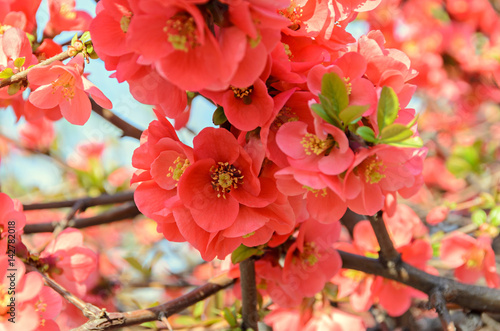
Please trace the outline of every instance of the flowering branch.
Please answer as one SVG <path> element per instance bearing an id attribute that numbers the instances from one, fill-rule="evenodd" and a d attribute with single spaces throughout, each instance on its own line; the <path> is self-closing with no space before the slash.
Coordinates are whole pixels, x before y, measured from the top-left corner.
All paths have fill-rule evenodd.
<path id="1" fill-rule="evenodd" d="M 240 263 L 239 267 L 240 269 L 240 274 L 242 298 L 242 317 L 243 321 L 242 326 L 243 330 L 253 329 L 254 331 L 258 331 L 258 325 L 259 315 L 257 309 L 257 293 L 255 271 L 255 262 L 252 258 L 248 258 Z"/>
<path id="2" fill-rule="evenodd" d="M 451 316 L 446 306 L 446 302 L 442 292 L 438 291 L 439 290 L 435 290 L 429 295 L 429 299 L 430 306 L 434 308 L 438 314 L 444 331 L 455 331 L 456 329 L 454 323 L 451 318 Z"/>
<path id="3" fill-rule="evenodd" d="M 0 88 L 25 80 L 29 72 L 34 68 L 42 66 L 48 65 L 56 61 L 62 61 L 67 59 L 71 57 L 69 50 L 66 50 L 61 53 L 56 55 L 37 64 L 25 70 L 15 74 L 10 77 L 0 81 Z"/>
<path id="4" fill-rule="evenodd" d="M 72 220 L 67 223 L 67 227 L 82 228 L 109 223 L 116 221 L 132 218 L 140 214 L 134 202 L 130 202 L 118 207 L 115 209 L 96 216 L 85 218 L 80 218 Z M 27 224 L 24 228 L 24 234 L 28 234 L 46 232 L 53 232 L 60 222 L 56 221 L 52 222 L 33 224 Z"/>
<path id="5" fill-rule="evenodd" d="M 341 257 L 343 262 L 343 268 L 356 270 L 388 278 L 412 287 L 430 295 L 436 291 L 441 293 L 445 302 L 454 303 L 471 310 L 496 312 L 500 311 L 500 290 L 484 287 L 472 285 L 467 285 L 450 279 L 432 275 L 403 262 L 400 263 L 400 268 L 405 271 L 401 274 L 394 274 L 382 264 L 379 260 L 365 257 L 349 253 L 343 251 L 339 251 Z"/>
<path id="6" fill-rule="evenodd" d="M 140 139 L 142 132 L 141 130 L 135 127 L 122 119 L 109 110 L 105 109 L 100 106 L 91 98 L 92 110 L 106 120 L 118 128 L 123 131 L 122 136 L 126 136 L 138 139 Z"/>
<path id="7" fill-rule="evenodd" d="M 182 296 L 161 305 L 151 308 L 122 313 L 111 312 L 109 313 L 103 311 L 103 316 L 92 318 L 86 323 L 71 331 L 105 330 L 109 330 L 143 323 L 163 319 L 181 311 L 194 304 L 209 297 L 217 292 L 230 286 L 234 283 L 234 279 L 229 278 L 226 273 L 210 280 L 207 284 L 203 285 Z"/>

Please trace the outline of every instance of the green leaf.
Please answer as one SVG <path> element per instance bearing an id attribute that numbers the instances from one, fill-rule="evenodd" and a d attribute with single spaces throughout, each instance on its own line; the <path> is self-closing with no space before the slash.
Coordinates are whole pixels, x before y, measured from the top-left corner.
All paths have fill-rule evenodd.
<path id="1" fill-rule="evenodd" d="M 340 112 L 339 116 L 342 121 L 343 121 L 344 125 L 345 126 L 358 122 L 363 113 L 367 112 L 366 111 L 369 107 L 369 105 L 351 105 L 346 108 Z"/>
<path id="2" fill-rule="evenodd" d="M 383 143 L 392 142 L 400 142 L 405 140 L 413 136 L 413 131 L 402 124 L 397 123 L 393 123 L 385 127 L 381 132 L 379 138 Z"/>
<path id="3" fill-rule="evenodd" d="M 339 77 L 336 73 L 328 73 L 323 76 L 322 81 L 321 94 L 330 100 L 332 106 L 335 113 L 338 114 L 344 109 L 348 106 L 349 102 L 348 92 L 343 79 Z"/>
<path id="4" fill-rule="evenodd" d="M 205 306 L 205 304 L 203 300 L 198 302 L 194 305 L 193 313 L 193 317 L 198 318 L 202 316 Z"/>
<path id="5" fill-rule="evenodd" d="M 418 137 L 412 137 L 402 141 L 396 142 L 387 142 L 386 144 L 399 147 L 417 148 L 421 148 L 423 146 L 423 142 L 421 138 L 417 136 Z"/>
<path id="6" fill-rule="evenodd" d="M 396 94 L 393 89 L 385 85 L 382 89 L 378 105 L 377 112 L 377 120 L 378 124 L 379 132 L 386 126 L 392 124 L 398 116 L 399 106 L 399 102 Z"/>
<path id="7" fill-rule="evenodd" d="M 418 120 L 419 116 L 419 114 L 417 114 L 412 120 L 412 121 L 405 126 L 408 128 L 409 128 L 413 127 Z"/>
<path id="8" fill-rule="evenodd" d="M 357 134 L 362 137 L 365 141 L 374 143 L 376 140 L 374 131 L 369 127 L 365 126 L 361 127 L 360 127 L 356 130 L 356 134 Z"/>
<path id="9" fill-rule="evenodd" d="M 84 44 L 89 41 L 91 40 L 91 36 L 89 31 L 87 31 L 83 33 L 80 39 Z"/>
<path id="10" fill-rule="evenodd" d="M 321 104 L 312 104 L 310 107 L 315 113 L 319 115 L 322 119 L 331 124 L 334 122 L 333 120 L 327 113 Z"/>
<path id="11" fill-rule="evenodd" d="M 12 96 L 13 95 L 17 93 L 21 88 L 21 87 L 20 83 L 16 83 L 9 85 L 7 90 L 8 94 Z"/>
<path id="12" fill-rule="evenodd" d="M 261 255 L 265 252 L 263 250 L 257 247 L 248 247 L 242 244 L 235 250 L 233 252 L 231 256 L 231 260 L 233 264 L 236 264 L 245 260 L 255 255 Z"/>
<path id="13" fill-rule="evenodd" d="M 21 58 L 17 58 L 14 62 L 14 66 L 17 68 L 21 68 L 24 65 L 25 61 L 25 57 L 19 57 Z"/>
<path id="14" fill-rule="evenodd" d="M 71 42 L 72 47 L 74 44 L 78 39 L 78 35 L 75 33 L 76 34 L 72 37 Z"/>
<path id="15" fill-rule="evenodd" d="M 218 106 L 214 112 L 213 115 L 212 120 L 215 126 L 216 125 L 221 125 L 227 121 L 227 117 L 225 115 L 223 107 L 219 106 Z"/>
<path id="16" fill-rule="evenodd" d="M 2 71 L 0 73 L 0 79 L 6 79 L 11 77 L 14 73 L 12 69 L 12 68 L 7 67 Z"/>
<path id="17" fill-rule="evenodd" d="M 335 111 L 331 101 L 327 98 L 321 94 L 318 95 L 320 102 L 324 110 L 331 120 L 329 123 L 336 126 L 340 127 L 341 124 L 340 119 Z"/>
<path id="18" fill-rule="evenodd" d="M 238 325 L 236 317 L 232 311 L 227 307 L 225 307 L 222 312 L 224 318 L 228 323 L 231 327 L 237 327 Z"/>
<path id="19" fill-rule="evenodd" d="M 133 268 L 137 270 L 143 274 L 146 272 L 140 262 L 134 257 L 130 257 L 125 257 L 125 259 Z"/>

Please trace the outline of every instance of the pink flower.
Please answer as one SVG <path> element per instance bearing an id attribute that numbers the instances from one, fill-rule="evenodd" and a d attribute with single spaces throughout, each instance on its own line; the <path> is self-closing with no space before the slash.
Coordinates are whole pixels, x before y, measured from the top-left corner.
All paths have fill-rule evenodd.
<path id="1" fill-rule="evenodd" d="M 450 211 L 448 207 L 444 206 L 437 206 L 430 210 L 426 217 L 426 219 L 427 223 L 431 225 L 435 225 L 440 223 L 445 220 L 448 215 L 449 211 Z"/>
<path id="2" fill-rule="evenodd" d="M 80 53 L 66 65 L 61 62 L 57 61 L 47 66 L 35 67 L 29 72 L 28 77 L 30 84 L 39 85 L 29 96 L 29 101 L 35 106 L 44 109 L 49 109 L 59 105 L 61 113 L 71 124 L 84 125 L 90 116 L 91 110 L 91 104 L 87 94 L 90 94 L 97 103 L 104 108 L 112 109 L 112 104 L 96 86 L 86 79 L 83 75 L 84 59 Z"/>
<path id="3" fill-rule="evenodd" d="M 22 205 L 12 200 L 9 196 L 4 193 L 0 193 L 0 256 L 6 253 L 8 246 L 9 234 L 14 234 L 16 237 L 16 242 L 21 242 L 20 236 L 24 227 L 26 223 L 26 219 L 22 211 Z"/>
<path id="4" fill-rule="evenodd" d="M 81 295 L 86 294 L 86 287 L 84 283 L 92 272 L 96 270 L 98 261 L 96 253 L 84 246 L 82 233 L 78 230 L 73 228 L 67 228 L 59 234 L 59 236 L 50 242 L 40 256 L 41 261 L 49 265 L 49 271 L 54 278 L 63 285 Z"/>
<path id="5" fill-rule="evenodd" d="M 40 118 L 31 122 L 27 122 L 21 126 L 19 131 L 20 139 L 24 146 L 28 148 L 41 151 L 45 151 L 49 149 L 55 137 L 54 127 L 52 122 L 44 118 Z"/>
<path id="6" fill-rule="evenodd" d="M 460 232 L 454 232 L 442 240 L 440 250 L 440 257 L 448 266 L 455 269 L 455 277 L 459 280 L 466 283 L 473 284 L 482 276 L 486 279 L 486 283 L 491 287 L 498 287 L 500 283 L 496 268 L 495 258 L 495 254 L 491 246 L 491 238 L 486 236 L 481 236 L 476 239 L 470 236 Z"/>
<path id="7" fill-rule="evenodd" d="M 407 198 L 416 193 L 422 184 L 422 174 L 423 160 L 427 152 L 425 148 L 420 149 L 400 148 L 394 147 L 387 145 L 378 145 L 368 149 L 361 149 L 356 155 L 354 161 L 347 171 L 344 180 L 344 193 L 347 200 L 348 207 L 359 214 L 372 215 L 381 210 L 384 205 L 385 197 L 387 193 L 399 192 L 402 196 Z"/>
<path id="8" fill-rule="evenodd" d="M 70 31 L 79 30 L 83 31 L 88 30 L 88 27 L 92 18 L 89 14 L 83 11 L 75 10 L 75 0 L 49 0 L 50 19 L 44 30 L 44 35 L 53 37 L 64 31 Z"/>

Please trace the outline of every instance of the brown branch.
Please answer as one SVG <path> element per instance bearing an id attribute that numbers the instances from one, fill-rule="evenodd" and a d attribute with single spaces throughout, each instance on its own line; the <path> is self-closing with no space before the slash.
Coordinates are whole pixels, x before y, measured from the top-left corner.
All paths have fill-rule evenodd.
<path id="1" fill-rule="evenodd" d="M 394 247 L 394 246 L 387 229 L 385 223 L 382 218 L 382 213 L 381 211 L 376 214 L 372 216 L 367 216 L 373 229 L 380 247 L 379 258 L 382 264 L 388 268 L 392 273 L 396 272 L 396 267 L 401 260 L 400 255 Z"/>
<path id="2" fill-rule="evenodd" d="M 211 280 L 206 284 L 197 288 L 190 292 L 180 297 L 161 305 L 155 307 L 122 313 L 106 313 L 101 317 L 92 319 L 79 327 L 72 330 L 73 331 L 104 330 L 110 330 L 157 320 L 168 317 L 183 310 L 188 307 L 200 301 L 205 299 L 221 290 L 230 286 L 235 282 L 225 274 Z"/>
<path id="3" fill-rule="evenodd" d="M 61 53 L 56 55 L 37 64 L 32 67 L 20 72 L 15 74 L 12 76 L 1 81 L 0 82 L 0 88 L 19 82 L 26 79 L 28 74 L 33 68 L 51 64 L 52 63 L 56 61 L 62 61 L 71 57 L 68 50 L 66 50 Z"/>
<path id="4" fill-rule="evenodd" d="M 129 202 L 112 210 L 93 217 L 75 219 L 68 222 L 67 226 L 77 228 L 84 228 L 92 226 L 110 223 L 116 221 L 132 218 L 140 214 L 134 202 Z M 46 232 L 53 232 L 59 224 L 58 220 L 57 222 L 52 222 L 32 224 L 27 224 L 24 228 L 24 234 L 28 234 Z"/>
<path id="5" fill-rule="evenodd" d="M 50 209 L 70 207 L 74 207 L 77 203 L 82 206 L 78 210 L 84 211 L 86 208 L 99 205 L 103 205 L 133 201 L 133 192 L 123 192 L 112 195 L 105 194 L 97 197 L 90 198 L 90 197 L 68 200 L 53 202 L 43 203 L 27 204 L 23 205 L 25 211 L 30 210 L 46 209 Z"/>
<path id="6" fill-rule="evenodd" d="M 460 283 L 450 279 L 432 275 L 403 262 L 400 263 L 401 269 L 404 270 L 403 275 L 391 273 L 379 260 L 368 258 L 354 254 L 348 253 L 343 251 L 339 251 L 343 262 L 343 268 L 356 270 L 394 280 L 419 290 L 429 295 L 437 290 L 441 292 L 446 302 L 454 303 L 464 308 L 485 312 L 500 312 L 500 290 L 496 289 Z"/>
<path id="7" fill-rule="evenodd" d="M 443 330 L 448 331 L 456 331 L 456 328 L 449 312 L 446 306 L 446 302 L 442 292 L 436 289 L 430 293 L 429 297 L 429 301 L 430 305 L 434 308 L 438 314 Z"/>
<path id="8" fill-rule="evenodd" d="M 142 136 L 142 130 L 138 129 L 122 119 L 109 110 L 108 109 L 104 109 L 100 106 L 91 98 L 92 110 L 106 120 L 118 128 L 123 131 L 122 136 L 126 136 L 138 139 Z"/>
<path id="9" fill-rule="evenodd" d="M 242 317 L 243 321 L 242 326 L 243 330 L 253 329 L 254 331 L 258 331 L 258 326 L 259 316 L 257 308 L 257 293 L 255 271 L 255 262 L 252 258 L 248 258 L 240 263 L 239 267 L 240 269 L 240 274 L 242 298 Z"/>

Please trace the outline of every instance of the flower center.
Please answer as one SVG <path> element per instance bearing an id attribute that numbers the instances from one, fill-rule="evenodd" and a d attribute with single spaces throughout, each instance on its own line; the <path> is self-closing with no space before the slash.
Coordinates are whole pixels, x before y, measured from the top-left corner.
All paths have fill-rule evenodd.
<path id="1" fill-rule="evenodd" d="M 290 5 L 288 8 L 284 9 L 278 11 L 278 13 L 285 17 L 289 19 L 291 23 L 288 27 L 289 28 L 295 31 L 299 29 L 302 22 L 301 18 L 303 14 L 303 9 L 296 4 L 295 1 L 292 0 Z"/>
<path id="2" fill-rule="evenodd" d="M 311 187 L 304 185 L 302 187 L 313 193 L 315 197 L 318 197 L 320 193 L 321 195 L 321 197 L 325 197 L 329 194 L 328 193 L 326 188 L 319 189 L 315 189 Z"/>
<path id="3" fill-rule="evenodd" d="M 342 274 L 343 276 L 354 280 L 358 282 L 361 282 L 366 276 L 366 274 L 360 271 L 350 269 L 346 269 Z"/>
<path id="4" fill-rule="evenodd" d="M 384 174 L 386 167 L 381 160 L 377 159 L 378 158 L 374 155 L 361 162 L 363 163 L 359 167 L 364 178 L 366 183 L 374 184 L 379 182 L 387 176 Z"/>
<path id="5" fill-rule="evenodd" d="M 167 177 L 172 177 L 174 180 L 179 181 L 182 175 L 186 169 L 190 164 L 189 160 L 187 159 L 181 159 L 181 157 L 177 157 L 177 158 L 173 163 L 168 169 Z"/>
<path id="6" fill-rule="evenodd" d="M 467 253 L 464 257 L 464 260 L 467 268 L 472 269 L 472 268 L 476 268 L 482 265 L 484 260 L 485 254 L 484 250 L 480 249 L 473 249 Z"/>
<path id="7" fill-rule="evenodd" d="M 304 148 L 306 155 L 313 155 L 311 154 L 319 155 L 325 153 L 329 149 L 334 146 L 335 141 L 329 136 L 326 140 L 322 140 L 314 134 L 310 133 L 306 133 L 306 135 L 302 138 L 301 143 Z"/>
<path id="8" fill-rule="evenodd" d="M 221 197 L 226 198 L 226 193 L 228 193 L 234 188 L 235 190 L 238 186 L 243 184 L 243 176 L 240 170 L 235 167 L 227 162 L 218 162 L 217 165 L 212 166 L 210 170 L 211 183 L 214 190 L 217 191 L 217 197 Z"/>
<path id="9" fill-rule="evenodd" d="M 75 19 L 77 15 L 75 11 L 74 12 L 73 7 L 66 4 L 62 4 L 59 11 L 61 15 L 67 19 L 71 20 Z"/>
<path id="10" fill-rule="evenodd" d="M 285 123 L 289 122 L 298 121 L 299 117 L 294 113 L 290 107 L 286 106 L 284 106 L 279 112 L 272 124 L 273 129 L 277 130 Z"/>
<path id="11" fill-rule="evenodd" d="M 316 242 L 306 242 L 304 245 L 303 250 L 300 254 L 300 258 L 302 262 L 303 266 L 311 267 L 315 265 L 319 260 L 321 256 L 321 254 L 319 254 L 318 249 L 315 243 Z"/>
<path id="12" fill-rule="evenodd" d="M 120 26 L 121 30 L 125 33 L 127 33 L 131 20 L 131 16 L 128 16 L 124 15 L 120 20 Z"/>
<path id="13" fill-rule="evenodd" d="M 73 98 L 75 94 L 75 80 L 74 76 L 68 73 L 63 73 L 65 74 L 60 75 L 58 79 L 55 81 L 51 83 L 53 89 L 53 93 L 55 93 L 58 88 L 62 86 L 62 93 L 66 100 L 69 100 Z"/>
<path id="14" fill-rule="evenodd" d="M 182 51 L 187 52 L 191 49 L 199 45 L 198 40 L 196 33 L 196 26 L 194 18 L 187 13 L 178 13 L 167 20 L 166 25 L 163 30 L 168 36 L 168 40 L 171 44 L 174 49 Z"/>
<path id="15" fill-rule="evenodd" d="M 343 79 L 346 84 L 346 87 L 348 95 L 350 95 L 352 91 L 352 83 L 350 81 L 350 77 L 344 77 Z"/>
<path id="16" fill-rule="evenodd" d="M 10 299 L 11 297 L 8 293 L 7 289 L 4 285 L 0 285 L 0 321 L 2 321 L 2 316 L 6 315 L 9 309 L 8 307 L 8 303 L 9 305 L 11 301 Z"/>

